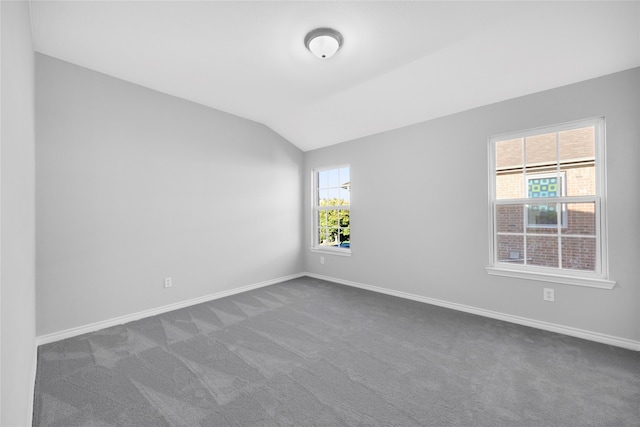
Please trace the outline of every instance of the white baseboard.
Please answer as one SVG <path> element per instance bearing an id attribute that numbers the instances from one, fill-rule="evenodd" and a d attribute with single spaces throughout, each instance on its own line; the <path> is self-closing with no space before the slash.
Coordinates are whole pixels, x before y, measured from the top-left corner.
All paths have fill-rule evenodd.
<path id="1" fill-rule="evenodd" d="M 438 306 L 495 319 L 553 332 L 601 343 L 637 351 L 640 351 L 640 341 L 636 341 L 604 334 L 532 319 L 502 313 L 478 308 L 461 304 L 449 302 L 417 295 L 389 289 L 312 273 L 304 273 L 305 276 L 333 282 L 402 298 Z"/>
<path id="2" fill-rule="evenodd" d="M 544 330 L 637 351 L 640 351 L 640 342 L 623 338 L 580 329 L 498 312 L 426 297 L 418 295 L 370 285 L 337 278 L 307 272 L 287 276 L 236 288 L 156 308 L 114 318 L 37 337 L 36 342 L 37 346 L 84 334 L 105 328 L 118 325 L 178 309 L 263 287 L 304 276 L 315 278 L 380 293 L 469 313 Z M 34 366 L 33 380 L 35 384 L 35 368 Z"/>
<path id="3" fill-rule="evenodd" d="M 40 336 L 36 337 L 36 344 L 37 346 L 53 342 L 110 327 L 175 310 L 194 305 L 244 292 L 301 277 L 306 274 L 301 273 L 291 275 L 257 283 L 236 288 L 183 301 L 155 308 L 110 319 Z"/>

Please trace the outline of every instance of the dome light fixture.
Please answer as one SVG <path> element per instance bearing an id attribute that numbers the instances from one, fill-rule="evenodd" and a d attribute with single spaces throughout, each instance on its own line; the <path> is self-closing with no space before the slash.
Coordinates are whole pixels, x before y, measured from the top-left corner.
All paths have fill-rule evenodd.
<path id="1" fill-rule="evenodd" d="M 305 38 L 304 41 L 306 48 L 316 56 L 322 59 L 327 59 L 334 55 L 340 48 L 343 42 L 343 36 L 338 32 L 330 28 L 318 28 L 308 33 Z"/>

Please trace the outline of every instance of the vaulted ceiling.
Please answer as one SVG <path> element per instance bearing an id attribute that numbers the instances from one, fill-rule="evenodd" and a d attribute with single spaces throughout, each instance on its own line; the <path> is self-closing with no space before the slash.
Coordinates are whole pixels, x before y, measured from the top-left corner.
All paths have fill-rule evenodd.
<path id="1" fill-rule="evenodd" d="M 47 1 L 30 1 L 35 51 L 166 93 L 265 124 L 305 151 L 392 129 L 484 105 L 640 66 L 640 1 L 536 2 L 379 1 L 375 2 L 332 1 Z M 321 61 L 306 50 L 303 41 L 306 34 L 317 27 L 332 27 L 342 33 L 345 44 L 333 58 Z"/>

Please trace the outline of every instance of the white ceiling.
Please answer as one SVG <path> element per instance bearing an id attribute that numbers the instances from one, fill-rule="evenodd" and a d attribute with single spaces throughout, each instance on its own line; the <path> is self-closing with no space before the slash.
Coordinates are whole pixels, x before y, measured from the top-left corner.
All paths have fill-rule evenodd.
<path id="1" fill-rule="evenodd" d="M 254 1 L 31 1 L 34 47 L 36 51 L 163 92 L 265 124 L 302 149 L 306 151 L 554 87 L 640 66 L 640 2 L 526 2 L 448 2 Z M 331 59 L 321 61 L 305 49 L 303 42 L 306 33 L 318 27 L 331 27 L 343 33 L 344 47 Z"/>

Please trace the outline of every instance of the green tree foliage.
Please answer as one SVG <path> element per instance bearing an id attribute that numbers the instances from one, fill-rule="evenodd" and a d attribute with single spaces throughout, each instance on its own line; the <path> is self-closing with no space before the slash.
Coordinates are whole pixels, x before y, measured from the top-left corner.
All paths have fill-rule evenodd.
<path id="1" fill-rule="evenodd" d="M 319 240 L 321 244 L 337 245 L 341 243 L 345 243 L 350 241 L 350 211 L 347 209 L 337 209 L 319 210 Z M 330 199 L 321 199 L 318 206 L 348 206 L 349 202 L 336 198 Z"/>

